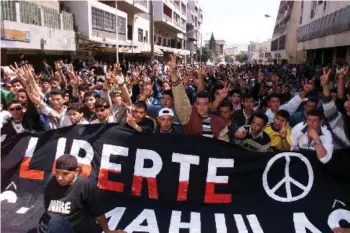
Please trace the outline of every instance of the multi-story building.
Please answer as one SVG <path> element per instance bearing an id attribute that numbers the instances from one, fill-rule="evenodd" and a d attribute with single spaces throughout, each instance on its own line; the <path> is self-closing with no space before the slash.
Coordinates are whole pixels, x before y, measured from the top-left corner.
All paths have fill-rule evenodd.
<path id="1" fill-rule="evenodd" d="M 143 20 L 137 17 L 137 14 L 147 13 L 149 10 L 147 1 L 131 1 L 133 0 L 109 1 L 85 0 L 83 1 L 65 1 L 64 5 L 68 10 L 74 14 L 78 40 L 77 47 L 77 53 L 85 56 L 94 57 L 101 60 L 115 61 L 116 48 L 118 49 L 119 57 L 126 54 L 136 53 L 142 51 L 143 47 L 138 44 L 138 32 L 135 28 L 135 23 Z M 143 31 L 143 40 L 147 30 Z M 121 10 L 129 11 L 129 14 Z M 146 40 L 149 41 L 148 36 Z"/>
<path id="2" fill-rule="evenodd" d="M 154 36 L 155 52 L 160 55 L 164 52 L 170 52 L 175 54 L 186 59 L 190 52 L 186 48 L 186 25 L 188 0 L 162 0 L 160 1 L 153 1 L 154 11 Z"/>
<path id="3" fill-rule="evenodd" d="M 215 40 L 216 44 L 216 59 L 220 59 L 224 57 L 226 53 L 226 44 L 225 40 Z M 206 40 L 205 43 L 205 47 L 209 47 L 209 40 Z"/>
<path id="4" fill-rule="evenodd" d="M 271 40 L 269 40 L 265 42 L 251 42 L 248 46 L 248 62 L 251 63 L 262 63 L 264 64 L 272 62 L 272 57 L 270 47 L 271 49 Z"/>
<path id="5" fill-rule="evenodd" d="M 26 54 L 25 57 L 29 60 L 34 57 L 38 60 L 38 56 L 42 55 L 46 57 L 57 55 L 61 55 L 67 52 L 74 52 L 76 49 L 76 38 L 74 30 L 74 23 L 72 14 L 61 9 L 58 0 L 49 2 L 15 1 L 1 1 L 1 56 L 2 64 L 12 63 L 14 59 L 18 59 L 18 54 L 22 53 Z"/>
<path id="6" fill-rule="evenodd" d="M 202 39 L 201 26 L 203 22 L 203 12 L 201 8 L 200 9 L 198 0 L 193 0 L 195 1 L 189 1 L 188 3 L 187 20 L 187 27 L 186 25 L 187 33 L 187 48 L 190 52 L 192 60 L 199 60 L 199 58 L 200 52 L 199 52 L 202 45 Z"/>
<path id="7" fill-rule="evenodd" d="M 271 48 L 271 52 L 275 63 L 282 64 L 289 62 L 290 63 L 298 63 L 303 62 L 306 55 L 304 52 L 297 52 L 297 43 L 296 38 L 297 30 L 299 23 L 300 13 L 301 1 L 289 1 L 281 0 L 280 4 L 272 37 Z"/>
<path id="8" fill-rule="evenodd" d="M 299 11 L 301 12 L 300 17 L 300 24 L 297 37 L 298 45 L 298 50 L 303 51 L 307 51 L 307 61 L 311 64 L 333 64 L 346 61 L 350 62 L 350 1 L 302 1 Z"/>

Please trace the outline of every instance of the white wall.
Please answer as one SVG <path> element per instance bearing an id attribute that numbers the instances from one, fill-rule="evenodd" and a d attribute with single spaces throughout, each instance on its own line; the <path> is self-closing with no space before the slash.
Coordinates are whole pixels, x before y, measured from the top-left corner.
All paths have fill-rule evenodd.
<path id="1" fill-rule="evenodd" d="M 307 1 L 303 1 L 304 6 L 303 7 L 302 18 L 302 22 L 300 26 L 306 25 L 307 24 L 315 20 L 341 9 L 346 7 L 346 6 L 350 5 L 350 1 L 327 1 L 326 6 L 326 10 L 324 11 L 324 0 L 322 4 L 320 4 L 316 3 L 316 11 L 314 16 L 312 19 L 310 18 L 311 14 L 311 10 L 313 1 Z"/>
<path id="2" fill-rule="evenodd" d="M 162 19 L 163 15 L 163 1 L 153 1 L 154 19 L 154 20 L 158 20 L 158 21 Z"/>
<path id="3" fill-rule="evenodd" d="M 57 0 L 44 1 L 40 0 L 31 0 L 31 2 L 35 2 L 36 4 L 50 8 L 52 8 L 56 10 L 59 10 L 59 1 Z"/>
<path id="4" fill-rule="evenodd" d="M 87 1 L 66 1 L 65 4 L 69 8 L 70 12 L 74 14 L 75 22 L 75 23 L 78 27 L 78 31 L 80 32 L 80 36 L 86 37 L 86 39 L 88 38 L 91 33 L 91 8 L 89 11 L 89 5 Z"/>
<path id="5" fill-rule="evenodd" d="M 143 37 L 145 37 L 146 33 L 144 32 L 148 31 L 148 36 L 147 40 L 149 44 L 150 42 L 150 24 L 149 20 L 142 17 L 138 15 L 134 17 L 135 18 L 133 26 L 134 29 L 133 34 L 133 42 L 139 42 L 138 39 L 138 29 L 142 29 L 143 31 Z"/>
<path id="6" fill-rule="evenodd" d="M 46 42 L 44 46 L 44 50 L 67 51 L 76 51 L 75 35 L 75 31 L 70 31 L 51 28 L 40 26 L 26 24 L 9 21 L 3 21 L 3 25 L 4 29 L 14 29 L 22 31 L 28 31 L 30 34 L 30 42 L 10 41 L 5 40 L 1 40 L 1 48 L 22 49 L 30 49 L 41 50 L 41 39 L 44 39 Z"/>

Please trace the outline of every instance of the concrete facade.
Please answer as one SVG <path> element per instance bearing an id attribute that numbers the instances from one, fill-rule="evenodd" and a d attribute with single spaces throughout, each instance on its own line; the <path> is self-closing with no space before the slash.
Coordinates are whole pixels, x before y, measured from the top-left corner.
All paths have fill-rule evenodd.
<path id="1" fill-rule="evenodd" d="M 300 24 L 298 30 L 298 35 L 297 39 L 298 43 L 297 47 L 298 51 L 307 51 L 308 63 L 320 64 L 327 63 L 335 63 L 347 61 L 350 62 L 350 2 L 346 1 L 303 1 L 301 7 Z"/>
<path id="2" fill-rule="evenodd" d="M 247 53 L 249 63 L 262 63 L 264 64 L 272 62 L 271 47 L 271 40 L 269 40 L 265 42 L 255 42 L 248 45 L 248 55 Z"/>
<path id="3" fill-rule="evenodd" d="M 15 10 L 5 17 L 12 20 L 2 20 L 1 23 L 2 32 L 1 45 L 2 49 L 15 50 L 39 50 L 48 52 L 63 51 L 76 51 L 76 37 L 73 28 L 73 16 L 67 12 L 60 12 L 58 2 L 52 1 L 54 2 L 40 2 L 40 4 L 33 2 L 29 3 L 31 7 L 35 8 L 40 16 L 36 22 L 37 25 L 26 23 L 21 12 L 21 7 L 27 7 L 27 5 L 23 5 L 22 2 L 10 2 L 8 6 Z M 56 10 L 55 14 L 56 18 L 50 18 L 44 11 L 44 7 Z M 48 25 L 48 21 L 54 22 L 53 24 L 58 26 L 55 28 Z M 66 17 L 67 16 L 71 16 L 71 21 Z"/>

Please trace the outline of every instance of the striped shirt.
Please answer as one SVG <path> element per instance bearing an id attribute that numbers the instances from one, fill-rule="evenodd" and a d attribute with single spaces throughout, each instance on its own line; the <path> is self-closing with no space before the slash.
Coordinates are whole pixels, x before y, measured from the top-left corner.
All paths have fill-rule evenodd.
<path id="1" fill-rule="evenodd" d="M 206 118 L 203 118 L 202 123 L 202 136 L 206 137 L 213 138 L 213 133 L 211 127 L 211 120 L 210 116 Z"/>

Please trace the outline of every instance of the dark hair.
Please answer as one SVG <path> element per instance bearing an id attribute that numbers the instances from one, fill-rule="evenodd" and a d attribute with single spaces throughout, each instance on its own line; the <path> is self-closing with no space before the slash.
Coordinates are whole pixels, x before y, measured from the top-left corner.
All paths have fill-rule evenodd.
<path id="1" fill-rule="evenodd" d="M 23 88 L 21 88 L 17 90 L 17 94 L 19 92 L 22 92 L 27 94 L 26 90 Z"/>
<path id="2" fill-rule="evenodd" d="M 173 100 L 173 94 L 171 90 L 167 90 L 163 91 L 163 96 L 166 95 L 172 96 L 171 97 Z"/>
<path id="3" fill-rule="evenodd" d="M 72 103 L 68 106 L 67 111 L 72 110 L 74 110 L 80 113 L 83 113 L 84 111 L 84 105 L 80 103 L 76 102 L 77 103 Z"/>
<path id="4" fill-rule="evenodd" d="M 85 92 L 89 91 L 89 86 L 86 84 L 81 84 L 78 86 L 78 90 L 80 91 L 84 91 Z"/>
<path id="5" fill-rule="evenodd" d="M 315 116 L 319 118 L 321 121 L 323 118 L 323 113 L 321 109 L 316 108 L 311 110 L 307 113 L 307 116 Z"/>
<path id="6" fill-rule="evenodd" d="M 13 104 L 18 104 L 22 106 L 19 100 L 17 99 L 14 99 L 10 100 L 7 104 L 7 108 L 8 108 Z"/>
<path id="7" fill-rule="evenodd" d="M 95 104 L 95 108 L 110 108 L 109 100 L 108 102 L 107 100 L 103 98 L 100 98 L 96 100 Z M 85 95 L 84 96 L 85 98 Z"/>
<path id="8" fill-rule="evenodd" d="M 243 95 L 243 100 L 252 98 L 255 99 L 253 95 L 251 93 L 247 93 Z"/>
<path id="9" fill-rule="evenodd" d="M 18 82 L 21 83 L 22 87 L 24 85 L 22 83 L 19 79 L 15 78 L 11 80 L 11 85 L 13 85 L 13 84 Z"/>
<path id="10" fill-rule="evenodd" d="M 201 98 L 205 98 L 209 100 L 210 102 L 210 94 L 209 93 L 205 91 L 200 91 L 202 92 L 198 92 L 196 95 L 196 99 Z"/>
<path id="11" fill-rule="evenodd" d="M 256 117 L 262 119 L 264 122 L 264 127 L 268 122 L 268 117 L 263 113 L 254 113 L 253 117 Z"/>
<path id="12" fill-rule="evenodd" d="M 333 88 L 329 91 L 332 93 L 337 93 L 337 88 Z"/>
<path id="13" fill-rule="evenodd" d="M 96 92 L 91 90 L 90 90 L 84 93 L 84 99 L 87 97 L 91 97 L 91 96 L 95 98 L 96 100 L 98 97 L 98 96 Z"/>
<path id="14" fill-rule="evenodd" d="M 311 102 L 317 104 L 318 103 L 318 99 L 316 98 L 307 98 L 309 99 L 305 102 Z"/>
<path id="15" fill-rule="evenodd" d="M 224 107 L 228 107 L 230 110 L 231 112 L 233 109 L 233 107 L 232 102 L 227 99 L 225 99 L 220 103 L 219 108 Z"/>
<path id="16" fill-rule="evenodd" d="M 147 110 L 147 105 L 145 101 L 136 101 L 134 104 L 134 106 L 138 108 L 143 108 L 146 112 Z"/>
<path id="17" fill-rule="evenodd" d="M 50 82 L 55 81 L 60 82 L 60 79 L 58 77 L 54 76 L 52 78 L 51 76 Z"/>
<path id="18" fill-rule="evenodd" d="M 50 83 L 50 79 L 46 77 L 42 77 L 44 78 L 41 78 L 41 83 L 47 82 Z"/>
<path id="19" fill-rule="evenodd" d="M 268 95 L 267 99 L 268 97 L 268 101 L 271 101 L 272 98 L 278 98 L 280 101 L 281 97 L 280 95 L 276 93 L 271 93 L 273 94 Z"/>
<path id="20" fill-rule="evenodd" d="M 53 89 L 52 91 L 51 89 L 50 96 L 55 95 L 62 95 L 60 96 L 65 97 L 65 92 L 59 89 Z"/>
<path id="21" fill-rule="evenodd" d="M 289 113 L 287 110 L 282 110 L 284 109 L 280 110 L 276 113 L 275 117 L 278 116 L 279 116 L 288 120 L 289 121 L 290 114 Z"/>
<path id="22" fill-rule="evenodd" d="M 78 162 L 76 157 L 72 155 L 68 154 L 65 154 L 61 156 L 56 160 L 56 167 L 57 165 L 61 166 L 64 165 L 62 166 L 74 167 L 78 167 Z"/>

